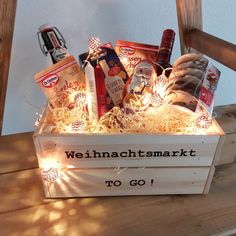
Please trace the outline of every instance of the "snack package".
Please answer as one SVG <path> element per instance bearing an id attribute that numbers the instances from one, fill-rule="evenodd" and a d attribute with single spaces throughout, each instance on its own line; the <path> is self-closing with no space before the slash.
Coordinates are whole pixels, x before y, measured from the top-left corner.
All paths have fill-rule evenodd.
<path id="1" fill-rule="evenodd" d="M 213 109 L 215 93 L 220 75 L 220 71 L 202 55 L 193 53 L 189 53 L 182 56 L 177 59 L 173 65 L 173 69 L 170 75 L 169 80 L 169 84 L 167 88 L 168 94 L 165 99 L 171 104 L 183 106 L 197 113 L 207 113 L 211 115 Z"/>
<path id="2" fill-rule="evenodd" d="M 153 63 L 157 61 L 158 55 L 158 51 L 159 47 L 154 45 L 144 44 L 119 40 L 116 43 L 115 50 L 119 57 L 127 72 L 130 77 L 136 65 L 142 60 L 147 60 Z"/>
<path id="3" fill-rule="evenodd" d="M 34 77 L 36 81 L 48 99 L 50 104 L 55 108 L 60 108 L 65 107 L 71 109 L 75 107 L 81 106 L 85 109 L 87 104 L 86 99 L 87 101 L 86 90 L 86 83 L 84 74 L 77 62 L 73 56 L 70 56 L 63 59 L 57 63 L 52 65 L 40 72 L 35 75 Z"/>
<path id="4" fill-rule="evenodd" d="M 211 63 L 208 63 L 208 65 L 206 73 L 202 83 L 198 97 L 199 101 L 204 104 L 204 108 L 210 113 L 208 114 L 212 114 L 213 110 L 215 94 L 217 87 L 220 75 L 221 72 Z M 196 112 L 200 112 L 202 108 L 201 107 L 199 103 L 196 109 Z"/>
<path id="5" fill-rule="evenodd" d="M 112 109 L 114 106 L 118 106 L 122 104 L 123 94 L 126 82 L 128 81 L 129 77 L 126 71 L 114 49 L 111 43 L 107 43 L 100 46 L 101 51 L 100 52 L 97 57 L 94 57 L 90 58 L 88 53 L 84 53 L 78 56 L 82 65 L 86 65 L 86 60 L 88 60 L 94 68 L 95 68 L 98 63 L 101 68 L 102 68 L 104 75 L 105 84 L 105 88 L 107 92 L 107 106 L 108 110 Z M 96 95 L 99 97 L 99 94 Z"/>
<path id="6" fill-rule="evenodd" d="M 127 113 L 132 112 L 145 110 L 149 105 L 151 103 L 154 81 L 156 77 L 155 69 L 153 64 L 150 61 L 146 60 L 141 60 L 135 67 L 131 77 L 125 88 L 125 95 L 123 101 L 123 105 L 126 110 Z"/>
<path id="7" fill-rule="evenodd" d="M 109 109 L 113 107 L 114 106 L 121 105 L 123 97 L 123 95 L 125 84 L 128 80 L 129 77 L 123 65 L 122 64 L 111 43 L 107 43 L 101 46 L 103 56 L 99 58 L 99 63 L 105 75 L 105 86 L 109 96 L 108 101 L 114 105 L 110 106 L 109 105 Z"/>

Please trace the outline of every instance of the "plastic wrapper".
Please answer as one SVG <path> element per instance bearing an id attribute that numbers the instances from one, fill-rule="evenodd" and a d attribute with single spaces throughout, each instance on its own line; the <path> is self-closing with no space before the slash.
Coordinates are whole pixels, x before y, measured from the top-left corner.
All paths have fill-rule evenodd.
<path id="1" fill-rule="evenodd" d="M 214 99 L 217 86 L 220 75 L 220 71 L 206 58 L 199 54 L 185 54 L 176 60 L 173 66 L 172 72 L 169 77 L 169 81 L 167 89 L 167 94 L 165 100 L 169 103 L 175 105 L 179 105 L 187 108 L 194 112 L 201 114 L 205 113 L 211 116 L 213 111 Z"/>
<path id="2" fill-rule="evenodd" d="M 108 110 L 112 109 L 115 106 L 122 104 L 123 94 L 124 88 L 127 81 L 129 77 L 124 67 L 114 49 L 111 43 L 105 43 L 107 44 L 100 45 L 96 52 L 90 53 L 91 52 L 81 54 L 79 57 L 82 65 L 85 66 L 88 60 L 95 69 L 98 64 L 103 69 L 104 76 L 105 88 L 107 91 L 106 101 Z M 99 96 L 99 94 L 96 95 Z"/>
<path id="3" fill-rule="evenodd" d="M 150 104 L 152 100 L 153 92 L 152 94 L 154 82 L 156 75 L 154 65 L 148 60 L 141 60 L 134 68 L 132 75 L 129 81 L 127 82 L 124 93 L 125 95 L 123 101 L 123 105 L 127 112 L 131 112 L 144 111 Z"/>
<path id="4" fill-rule="evenodd" d="M 72 109 L 79 106 L 84 106 L 83 109 L 85 112 L 86 108 L 86 96 L 87 98 L 86 89 L 86 85 L 84 73 L 82 71 L 73 56 L 70 56 L 63 59 L 59 62 L 50 66 L 47 68 L 36 74 L 34 78 L 48 99 L 51 105 L 55 108 L 67 108 Z"/>
<path id="5" fill-rule="evenodd" d="M 138 63 L 143 60 L 147 60 L 153 63 L 157 61 L 158 55 L 158 51 L 159 47 L 155 45 L 144 44 L 119 40 L 117 42 L 116 40 L 115 50 L 118 55 L 128 74 L 130 77 L 132 74 L 134 69 Z"/>

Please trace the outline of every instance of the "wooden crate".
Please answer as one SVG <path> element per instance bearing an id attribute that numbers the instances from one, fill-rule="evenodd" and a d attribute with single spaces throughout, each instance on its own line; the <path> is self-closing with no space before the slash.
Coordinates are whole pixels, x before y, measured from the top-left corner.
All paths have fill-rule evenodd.
<path id="1" fill-rule="evenodd" d="M 46 198 L 69 197 L 102 196 L 133 195 L 185 194 L 197 194 L 208 193 L 214 172 L 214 166 L 219 156 L 223 141 L 223 137 L 224 133 L 215 120 L 211 128 L 212 132 L 207 135 L 171 135 L 149 134 L 49 134 L 43 132 L 43 118 L 40 125 L 34 134 L 34 141 L 40 169 L 42 174 L 42 179 Z"/>

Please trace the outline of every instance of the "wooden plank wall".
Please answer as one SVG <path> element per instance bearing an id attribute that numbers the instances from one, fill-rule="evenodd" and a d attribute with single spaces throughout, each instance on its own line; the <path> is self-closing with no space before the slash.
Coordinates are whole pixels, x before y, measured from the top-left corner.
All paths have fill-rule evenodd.
<path id="1" fill-rule="evenodd" d="M 7 87 L 8 76 L 10 60 L 11 51 L 13 34 L 14 28 L 15 16 L 16 10 L 17 0 L 0 0 L 0 136 L 2 132 L 3 119 L 4 111 L 5 99 Z"/>

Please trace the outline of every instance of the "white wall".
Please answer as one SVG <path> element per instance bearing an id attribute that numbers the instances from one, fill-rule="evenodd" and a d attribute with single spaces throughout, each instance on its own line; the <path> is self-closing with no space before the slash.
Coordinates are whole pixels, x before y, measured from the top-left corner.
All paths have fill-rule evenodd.
<path id="1" fill-rule="evenodd" d="M 102 42 L 111 41 L 113 44 L 117 39 L 121 39 L 152 44 L 159 44 L 162 31 L 166 28 L 173 28 L 177 33 L 172 60 L 173 62 L 180 54 L 177 21 L 175 4 L 174 0 L 106 0 L 69 0 L 65 1 L 61 0 L 18 0 L 15 28 L 7 93 L 3 129 L 3 134 L 9 134 L 30 131 L 34 130 L 34 122 L 36 118 L 36 112 L 41 112 L 46 101 L 45 97 L 37 86 L 33 79 L 33 75 L 51 63 L 49 58 L 44 57 L 39 48 L 36 35 L 39 25 L 46 23 L 50 23 L 58 27 L 66 39 L 69 50 L 76 57 L 87 49 L 87 40 L 92 36 L 98 36 Z M 224 38 L 233 42 L 236 40 L 236 34 L 233 29 L 236 19 L 233 14 L 236 12 L 236 0 L 231 0 L 217 1 L 218 6 L 214 6 L 216 0 L 203 1 L 204 29 L 209 32 Z M 236 93 L 233 91 L 236 86 L 236 81 L 234 72 L 222 66 L 217 64 L 222 72 L 221 80 L 219 85 L 216 105 L 232 103 L 236 103 Z M 231 20 L 232 29 L 228 28 L 229 25 L 228 16 Z M 223 22 L 222 28 L 218 25 Z"/>

